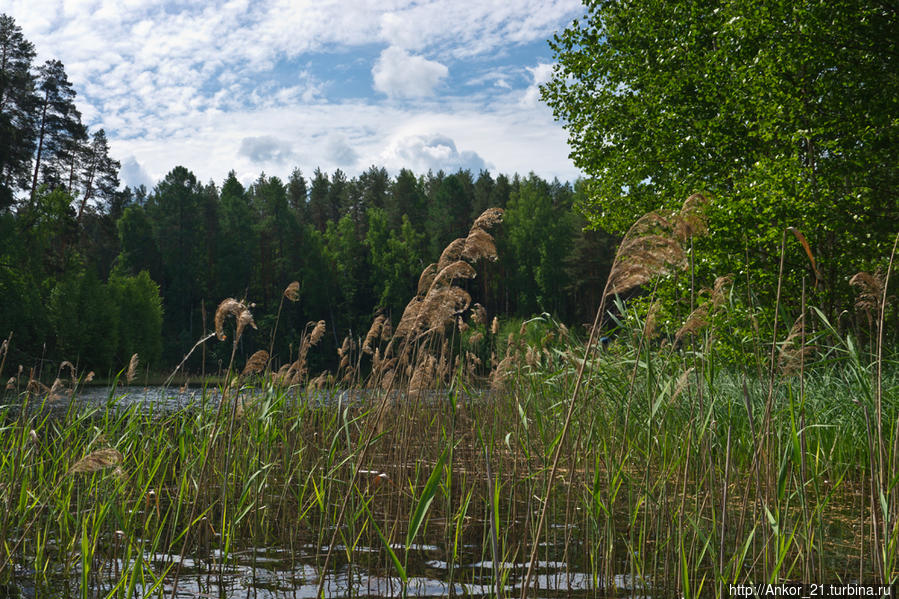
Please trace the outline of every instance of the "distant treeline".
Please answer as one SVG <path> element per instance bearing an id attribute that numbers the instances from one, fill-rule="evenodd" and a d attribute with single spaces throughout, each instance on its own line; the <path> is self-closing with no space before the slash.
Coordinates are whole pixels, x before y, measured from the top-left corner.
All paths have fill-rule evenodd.
<path id="1" fill-rule="evenodd" d="M 284 288 L 294 280 L 300 282 L 300 301 L 283 308 L 274 352 L 287 360 L 308 320 L 326 320 L 331 344 L 349 333 L 363 337 L 374 316 L 382 312 L 397 321 L 416 288 L 420 273 L 454 238 L 465 235 L 473 219 L 489 206 L 506 208 L 504 223 L 497 233 L 498 261 L 485 264 L 468 288 L 490 314 L 526 316 L 545 311 L 575 325 L 590 319 L 615 245 L 608 235 L 584 230 L 585 222 L 572 210 L 581 186 L 548 182 L 535 175 L 510 177 L 464 171 L 417 176 L 405 169 L 393 178 L 385 169 L 373 167 L 353 179 L 338 170 L 329 175 L 317 169 L 309 182 L 297 168 L 286 182 L 263 174 L 246 189 L 232 172 L 221 186 L 200 183 L 187 168 L 175 167 L 153 190 L 124 188 L 105 201 L 90 204 L 79 217 L 77 196 L 63 186 L 42 185 L 34 196 L 0 215 L 0 331 L 14 331 L 13 356 L 27 367 L 42 359 L 79 361 L 82 367 L 104 372 L 121 368 L 135 351 L 155 369 L 175 365 L 198 338 L 212 330 L 215 307 L 227 296 L 253 301 L 258 330 L 244 336 L 243 353 L 268 346 Z M 206 354 L 208 370 L 227 358 L 230 344 L 213 344 Z M 190 366 L 198 369 L 200 352 Z"/>
<path id="2" fill-rule="evenodd" d="M 316 169 L 308 179 L 296 168 L 286 182 L 263 174 L 246 189 L 232 173 L 221 185 L 199 182 L 187 168 L 177 166 L 153 189 L 119 189 L 119 162 L 109 156 L 105 131 L 88 132 L 75 105 L 76 94 L 59 60 L 33 65 L 35 51 L 11 16 L 0 15 L 0 208 L 0 335 L 14 334 L 10 360 L 27 368 L 45 362 L 78 361 L 81 367 L 106 372 L 120 369 L 136 351 L 144 364 L 160 370 L 177 363 L 197 339 L 212 328 L 212 315 L 220 300 L 231 296 L 253 302 L 258 331 L 245 337 L 243 352 L 268 345 L 284 287 L 299 280 L 301 300 L 282 312 L 275 355 L 287 359 L 307 320 L 326 320 L 331 344 L 346 334 L 363 335 L 375 314 L 383 313 L 397 320 L 415 291 L 419 274 L 455 236 L 465 235 L 473 219 L 488 206 L 507 208 L 505 224 L 496 237 L 500 258 L 470 283 L 472 294 L 490 313 L 524 316 L 547 311 L 569 322 L 588 321 L 610 260 L 611 240 L 606 234 L 582 231 L 587 223 L 572 210 L 581 186 L 546 181 L 535 175 L 494 178 L 489 172 L 428 173 L 422 177 L 404 169 L 395 176 L 374 166 L 353 179 L 339 170 L 329 174 Z M 212 370 L 228 350 L 214 347 L 204 354 Z"/>

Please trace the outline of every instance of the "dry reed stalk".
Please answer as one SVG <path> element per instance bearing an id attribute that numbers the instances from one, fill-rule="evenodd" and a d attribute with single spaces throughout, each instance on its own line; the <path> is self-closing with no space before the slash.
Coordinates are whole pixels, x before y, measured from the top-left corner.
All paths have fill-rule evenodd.
<path id="1" fill-rule="evenodd" d="M 68 472 L 69 474 L 78 473 L 89 473 L 108 468 L 119 464 L 123 459 L 122 454 L 117 450 L 113 448 L 107 448 L 94 451 L 81 459 L 72 466 Z"/>
<path id="2" fill-rule="evenodd" d="M 855 306 L 857 310 L 862 311 L 870 315 L 879 312 L 884 296 L 884 286 L 885 278 L 883 272 L 878 270 L 873 273 L 863 272 L 858 272 L 850 279 L 849 284 L 858 288 L 859 292 L 855 302 Z"/>
<path id="3" fill-rule="evenodd" d="M 71 381 L 75 381 L 77 377 L 76 374 L 76 370 L 73 364 L 69 360 L 64 360 L 60 365 L 58 372 L 58 376 L 64 368 L 69 370 L 69 377 Z"/>
<path id="4" fill-rule="evenodd" d="M 324 320 L 319 320 L 315 325 L 310 335 L 309 342 L 309 347 L 314 347 L 320 342 L 324 335 L 326 330 L 326 325 Z"/>
<path id="5" fill-rule="evenodd" d="M 257 328 L 250 311 L 246 304 L 233 298 L 227 298 L 220 303 L 216 311 L 214 319 L 215 325 L 215 334 L 220 341 L 223 341 L 227 338 L 223 329 L 225 318 L 230 315 L 234 316 L 237 322 L 234 342 L 238 342 L 246 326 L 251 326 L 255 329 Z"/>
<path id="6" fill-rule="evenodd" d="M 472 229 L 476 228 L 483 229 L 489 229 L 502 222 L 504 212 L 502 208 L 494 207 L 487 209 L 480 215 L 476 218 L 472 226 Z"/>
<path id="7" fill-rule="evenodd" d="M 687 198 L 681 208 L 675 220 L 675 233 L 677 237 L 682 243 L 686 243 L 690 237 L 702 236 L 706 234 L 708 230 L 707 222 L 705 216 L 705 211 L 709 203 L 706 197 L 697 193 Z"/>
<path id="8" fill-rule="evenodd" d="M 475 303 L 472 307 L 472 321 L 477 325 L 486 326 L 487 322 L 487 313 L 485 308 L 479 303 Z"/>
<path id="9" fill-rule="evenodd" d="M 461 259 L 466 243 L 466 238 L 458 238 L 449 243 L 439 257 L 436 268 L 437 272 L 440 272 L 450 264 Z"/>
<path id="10" fill-rule="evenodd" d="M 329 371 L 325 371 L 310 381 L 310 386 L 315 389 L 319 390 L 325 387 L 333 384 L 333 377 Z"/>
<path id="11" fill-rule="evenodd" d="M 352 338 L 348 333 L 344 339 L 341 346 L 337 350 L 338 357 L 343 358 L 347 358 L 354 348 L 354 344 Z"/>
<path id="12" fill-rule="evenodd" d="M 717 277 L 711 289 L 701 289 L 700 294 L 709 294 L 709 300 L 696 308 L 689 315 L 684 323 L 675 335 L 675 344 L 679 343 L 683 336 L 695 333 L 709 325 L 712 314 L 724 303 L 725 297 L 724 288 L 731 282 L 732 278 L 730 275 L 726 275 Z"/>
<path id="13" fill-rule="evenodd" d="M 372 323 L 369 330 L 366 335 L 363 342 L 362 351 L 368 354 L 373 354 L 373 344 L 375 344 L 379 338 L 385 322 L 386 318 L 383 314 L 376 317 Z"/>
<path id="14" fill-rule="evenodd" d="M 704 303 L 692 311 L 688 316 L 684 323 L 677 331 L 675 337 L 675 344 L 679 343 L 682 338 L 687 335 L 693 334 L 706 327 L 709 323 L 709 303 Z"/>
<path id="15" fill-rule="evenodd" d="M 464 333 L 468 331 L 470 327 L 464 320 L 461 316 L 457 316 L 456 320 L 456 324 L 458 329 L 460 333 Z"/>
<path id="16" fill-rule="evenodd" d="M 471 262 L 475 262 L 484 259 L 494 262 L 498 259 L 497 250 L 493 236 L 482 229 L 473 227 L 466 238 L 461 257 Z"/>
<path id="17" fill-rule="evenodd" d="M 62 379 L 56 378 L 53 383 L 49 390 L 48 397 L 49 401 L 53 402 L 58 401 L 64 399 L 67 392 L 68 391 Z"/>
<path id="18" fill-rule="evenodd" d="M 499 324 L 498 319 L 495 315 L 491 323 L 490 331 L 493 336 L 497 335 L 499 331 Z"/>
<path id="19" fill-rule="evenodd" d="M 265 350 L 257 350 L 247 361 L 241 375 L 246 376 L 260 372 L 264 370 L 269 360 L 269 353 Z"/>
<path id="20" fill-rule="evenodd" d="M 30 378 L 26 386 L 26 392 L 34 394 L 49 394 L 51 389 L 36 379 Z M 33 375 L 33 368 L 32 373 Z"/>
<path id="21" fill-rule="evenodd" d="M 413 372 L 409 383 L 408 390 L 410 394 L 418 393 L 431 387 L 434 381 L 437 363 L 437 359 L 433 355 L 426 353 Z"/>
<path id="22" fill-rule="evenodd" d="M 779 365 L 783 374 L 787 376 L 791 376 L 798 373 L 806 357 L 812 352 L 813 348 L 802 343 L 802 337 L 804 328 L 804 313 L 797 318 L 780 348 L 779 353 Z"/>
<path id="23" fill-rule="evenodd" d="M 435 263 L 431 263 L 423 269 L 418 282 L 416 295 L 422 297 L 426 294 L 438 272 L 438 265 Z"/>
<path id="24" fill-rule="evenodd" d="M 533 369 L 537 368 L 539 364 L 539 356 L 532 346 L 528 345 L 525 355 L 525 361 L 528 366 Z"/>
<path id="25" fill-rule="evenodd" d="M 514 364 L 515 362 L 513 357 L 510 353 L 499 362 L 491 375 L 491 389 L 494 391 L 499 391 L 503 389 L 505 385 L 505 382 L 514 370 Z"/>
<path id="26" fill-rule="evenodd" d="M 469 336 L 467 342 L 470 347 L 477 344 L 483 340 L 484 336 L 480 331 L 476 331 L 471 335 Z"/>
<path id="27" fill-rule="evenodd" d="M 8 336 L 0 345 L 0 374 L 2 374 L 6 359 L 8 354 L 11 341 L 13 334 L 11 330 Z M 21 371 L 21 365 L 20 367 L 20 373 Z"/>
<path id="28" fill-rule="evenodd" d="M 673 404 L 687 387 L 689 380 L 689 376 L 693 371 L 695 367 L 691 366 L 680 375 L 676 383 L 674 391 L 671 396 L 670 403 Z"/>
<path id="29" fill-rule="evenodd" d="M 442 331 L 447 324 L 451 324 L 455 316 L 466 310 L 470 304 L 471 298 L 467 292 L 457 287 L 447 287 L 430 291 L 423 301 L 418 314 L 415 330 L 424 330 L 425 333 Z"/>
<path id="30" fill-rule="evenodd" d="M 540 537 L 544 526 L 549 500 L 561 453 L 570 425 L 582 384 L 586 365 L 603 321 L 606 303 L 611 294 L 621 293 L 647 281 L 654 276 L 670 271 L 675 266 L 686 265 L 684 251 L 676 241 L 672 244 L 665 240 L 666 236 L 652 233 L 660 228 L 670 234 L 675 228 L 669 219 L 659 213 L 650 213 L 640 218 L 630 229 L 621 242 L 600 300 L 600 304 L 591 327 L 583 360 L 579 367 L 566 415 L 554 452 L 543 499 L 527 569 L 521 588 L 521 599 L 527 598 L 536 563 Z M 700 204 L 699 199 L 688 200 L 682 209 L 683 232 L 690 233 L 690 217 Z M 659 239 L 641 240 L 647 236 Z"/>
<path id="31" fill-rule="evenodd" d="M 643 332 L 643 337 L 648 340 L 654 338 L 657 331 L 657 323 L 659 311 L 661 306 L 658 300 L 654 300 L 649 307 L 644 323 Z"/>
<path id="32" fill-rule="evenodd" d="M 283 293 L 285 298 L 292 302 L 297 302 L 299 299 L 299 291 L 300 285 L 298 281 L 293 281 L 286 287 Z"/>
<path id="33" fill-rule="evenodd" d="M 134 353 L 130 359 L 126 374 L 126 383 L 129 384 L 135 379 L 139 362 L 139 358 L 138 353 Z"/>
<path id="34" fill-rule="evenodd" d="M 476 271 L 471 265 L 462 260 L 457 260 L 447 265 L 437 274 L 428 290 L 426 297 L 435 291 L 452 285 L 455 280 L 460 279 L 470 279 L 476 277 Z"/>

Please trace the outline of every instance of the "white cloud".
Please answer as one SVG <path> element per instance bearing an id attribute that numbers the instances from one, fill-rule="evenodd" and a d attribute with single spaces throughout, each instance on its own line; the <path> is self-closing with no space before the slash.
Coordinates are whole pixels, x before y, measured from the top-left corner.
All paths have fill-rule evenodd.
<path id="1" fill-rule="evenodd" d="M 492 170 L 509 173 L 534 171 L 543 176 L 570 179 L 578 175 L 568 157 L 565 132 L 537 99 L 536 87 L 550 66 L 541 64 L 526 70 L 509 49 L 545 40 L 584 10 L 580 0 L 349 0 L 342 2 L 219 0 L 179 3 L 168 0 L 4 0 L 3 12 L 12 15 L 39 53 L 36 61 L 61 58 L 78 93 L 78 104 L 92 128 L 106 128 L 113 156 L 124 157 L 121 179 L 130 185 L 160 179 L 178 163 L 188 167 L 203 180 L 221 180 L 234 168 L 240 178 L 255 179 L 260 170 L 285 178 L 292 167 L 352 170 L 393 160 L 389 167 L 412 166 L 418 170 L 487 164 Z M 352 100 L 337 95 L 354 85 Z M 401 155 L 416 164 L 398 164 Z M 361 81 L 350 82 L 354 68 Z M 461 90 L 446 84 L 461 82 Z"/>
<path id="2" fill-rule="evenodd" d="M 540 99 L 540 93 L 539 86 L 549 81 L 552 77 L 553 67 L 552 63 L 540 63 L 535 67 L 526 67 L 532 76 L 532 82 L 525 91 L 520 103 L 526 107 L 536 107 Z"/>
<path id="3" fill-rule="evenodd" d="M 357 163 L 359 156 L 357 152 L 343 135 L 338 134 L 330 136 L 325 146 L 325 155 L 332 163 L 342 168 L 352 167 Z"/>
<path id="4" fill-rule="evenodd" d="M 290 143 L 272 136 L 261 136 L 259 137 L 244 137 L 241 141 L 239 154 L 248 158 L 254 163 L 263 165 L 272 163 L 281 164 L 292 158 L 293 152 Z"/>
<path id="5" fill-rule="evenodd" d="M 154 184 L 152 179 L 145 169 L 144 169 L 133 154 L 121 162 L 121 167 L 119 175 L 121 183 L 126 186 L 137 187 L 144 184 L 150 190 Z"/>
<path id="6" fill-rule="evenodd" d="M 425 134 L 419 135 L 403 136 L 391 142 L 385 149 L 381 155 L 381 164 L 397 169 L 404 167 L 419 173 L 442 170 L 450 172 L 462 169 L 468 169 L 476 173 L 488 167 L 483 158 L 473 151 L 459 151 L 453 139 L 441 134 Z"/>
<path id="7" fill-rule="evenodd" d="M 437 86 L 447 77 L 449 72 L 446 66 L 438 62 L 429 60 L 420 56 L 412 55 L 397 47 L 392 46 L 385 49 L 381 54 L 372 71 L 375 89 L 392 97 L 418 98 L 433 95 Z"/>

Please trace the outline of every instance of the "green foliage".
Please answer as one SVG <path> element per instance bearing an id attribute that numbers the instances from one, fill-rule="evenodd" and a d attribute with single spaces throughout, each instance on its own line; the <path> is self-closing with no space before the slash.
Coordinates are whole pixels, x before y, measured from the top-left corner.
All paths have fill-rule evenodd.
<path id="1" fill-rule="evenodd" d="M 162 349 L 162 334 L 163 312 L 158 286 L 150 277 L 145 269 L 135 276 L 129 276 L 114 272 L 108 284 L 117 312 L 119 328 L 118 350 L 116 356 L 116 364 L 125 364 L 133 353 L 139 353 L 141 362 L 151 367 L 158 364 Z"/>
<path id="2" fill-rule="evenodd" d="M 96 370 L 112 370 L 116 365 L 114 361 L 118 347 L 119 313 L 113 296 L 108 287 L 101 282 L 92 270 L 71 268 L 50 292 L 48 311 L 53 328 L 56 333 L 58 355 L 83 367 Z"/>
<path id="3" fill-rule="evenodd" d="M 500 253 L 507 266 L 506 275 L 512 279 L 512 288 L 516 290 L 515 311 L 519 314 L 530 314 L 546 311 L 558 312 L 566 299 L 557 292 L 568 284 L 567 274 L 563 266 L 564 259 L 570 252 L 575 222 L 570 209 L 571 193 L 569 188 L 558 186 L 554 189 L 545 181 L 532 174 L 522 181 L 517 189 L 512 193 L 504 219 L 506 232 Z"/>
<path id="4" fill-rule="evenodd" d="M 368 231 L 365 242 L 369 252 L 372 265 L 371 282 L 379 307 L 384 307 L 397 318 L 402 314 L 403 307 L 416 292 L 417 279 L 425 265 L 424 255 L 425 235 L 416 231 L 407 216 L 403 215 L 401 228 L 391 230 L 388 226 L 387 212 L 378 208 L 373 208 L 368 211 Z"/>
<path id="5" fill-rule="evenodd" d="M 551 81 L 542 88 L 543 97 L 568 129 L 574 162 L 592 177 L 584 207 L 594 224 L 621 235 L 640 215 L 660 207 L 675 208 L 691 193 L 704 190 L 713 196 L 710 237 L 702 243 L 704 272 L 719 274 L 752 271 L 761 294 L 772 295 L 782 230 L 791 225 L 804 232 L 822 265 L 821 303 L 832 313 L 848 306 L 848 276 L 887 255 L 899 216 L 897 197 L 899 146 L 894 142 L 899 132 L 899 73 L 892 41 L 896 35 L 895 14 L 876 3 L 841 3 L 739 2 L 719 4 L 686 0 L 674 2 L 589 2 L 586 15 L 551 42 L 558 63 Z M 807 263 L 795 246 L 787 249 L 791 268 L 812 277 Z"/>

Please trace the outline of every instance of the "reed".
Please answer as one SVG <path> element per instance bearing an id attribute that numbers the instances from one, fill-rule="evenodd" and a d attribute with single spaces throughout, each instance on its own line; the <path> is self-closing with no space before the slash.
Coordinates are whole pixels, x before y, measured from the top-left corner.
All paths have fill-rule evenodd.
<path id="1" fill-rule="evenodd" d="M 626 580 L 628 593 L 663 597 L 726 596 L 729 584 L 789 581 L 893 581 L 899 534 L 895 480 L 899 455 L 899 363 L 882 342 L 867 354 L 854 336 L 838 329 L 802 297 L 798 314 L 782 314 L 789 331 L 742 340 L 751 356 L 770 353 L 769 371 L 733 358 L 729 336 L 757 330 L 740 300 L 751 293 L 729 278 L 697 282 L 693 308 L 679 321 L 666 323 L 655 295 L 640 304 L 618 302 L 615 340 L 603 349 L 596 339 L 610 317 L 604 307 L 633 286 L 690 266 L 690 238 L 703 232 L 700 198 L 692 198 L 678 214 L 648 216 L 624 241 L 589 340 L 545 315 L 522 321 L 488 316 L 463 286 L 488 253 L 466 253 L 469 239 L 500 223 L 501 212 L 492 211 L 434 267 L 425 268 L 418 293 L 395 328 L 379 314 L 364 337 L 344 339 L 336 372 L 309 372 L 327 324 L 312 320 L 299 338 L 297 359 L 282 365 L 261 349 L 238 371 L 232 363 L 220 389 L 210 387 L 189 406 L 171 411 L 131 403 L 117 391 L 101 406 L 79 404 L 76 366 L 60 367 L 61 399 L 21 372 L 0 414 L 0 520 L 0 585 L 33 586 L 38 596 L 170 597 L 179 592 L 228 596 L 244 577 L 265 573 L 258 585 L 271 584 L 273 567 L 263 565 L 263 548 L 281 549 L 284 594 L 415 594 L 421 581 L 437 577 L 470 595 L 611 595 Z M 216 310 L 216 335 L 235 344 L 252 320 L 251 305 L 230 298 Z M 890 309 L 891 259 L 871 300 L 873 338 L 881 338 Z M 337 589 L 346 580 L 394 581 L 395 587 Z"/>

